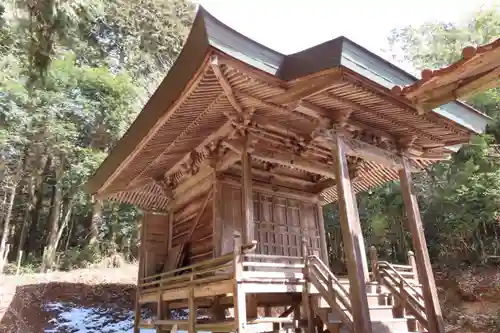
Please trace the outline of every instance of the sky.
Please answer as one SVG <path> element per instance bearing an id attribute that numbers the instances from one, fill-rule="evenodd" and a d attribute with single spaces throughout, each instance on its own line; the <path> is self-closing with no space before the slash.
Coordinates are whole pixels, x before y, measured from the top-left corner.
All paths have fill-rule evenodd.
<path id="1" fill-rule="evenodd" d="M 234 29 L 260 43 L 285 54 L 293 53 L 342 35 L 391 61 L 389 54 L 383 51 L 388 49 L 387 38 L 393 28 L 399 28 L 409 25 L 417 26 L 428 21 L 438 21 L 455 22 L 474 11 L 482 8 L 489 8 L 494 5 L 500 5 L 500 0 L 341 0 L 195 0 L 217 18 Z M 410 64 L 398 64 L 406 69 L 411 70 Z"/>

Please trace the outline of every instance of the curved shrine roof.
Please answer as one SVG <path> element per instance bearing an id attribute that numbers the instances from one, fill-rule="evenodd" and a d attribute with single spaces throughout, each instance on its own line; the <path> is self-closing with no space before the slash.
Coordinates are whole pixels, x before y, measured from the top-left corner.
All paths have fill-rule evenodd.
<path id="1" fill-rule="evenodd" d="M 368 145 L 376 158 L 380 152 L 379 146 L 401 140 L 410 140 L 415 149 L 414 166 L 418 169 L 426 167 L 451 151 L 453 146 L 468 142 L 471 135 L 483 131 L 488 118 L 463 103 L 451 102 L 432 112 L 420 115 L 409 100 L 391 91 L 391 87 L 411 84 L 416 81 L 414 77 L 344 37 L 340 37 L 292 55 L 284 55 L 253 41 L 221 23 L 200 7 L 189 36 L 176 62 L 137 118 L 87 184 L 87 191 L 98 196 L 133 204 L 149 210 L 165 210 L 176 194 L 186 190 L 197 179 L 207 176 L 211 167 L 238 173 L 238 134 L 245 125 L 256 140 L 266 144 L 257 147 L 252 155 L 252 171 L 264 181 L 274 179 L 282 186 L 323 194 L 324 202 L 330 202 L 336 199 L 336 191 L 332 184 L 332 162 L 329 146 L 315 137 L 319 124 L 325 121 L 336 121 L 347 114 L 347 126 L 351 132 L 364 140 L 368 137 L 378 146 Z M 355 187 L 357 193 L 398 177 L 393 164 L 357 160 Z M 216 163 L 209 157 L 218 154 L 220 158 Z"/>

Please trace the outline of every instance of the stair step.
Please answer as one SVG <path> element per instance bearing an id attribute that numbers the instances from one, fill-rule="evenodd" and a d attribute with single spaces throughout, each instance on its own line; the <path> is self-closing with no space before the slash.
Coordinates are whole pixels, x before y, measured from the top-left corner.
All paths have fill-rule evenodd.
<path id="1" fill-rule="evenodd" d="M 370 318 L 374 321 L 378 321 L 387 319 L 390 320 L 394 319 L 393 314 L 393 307 L 391 306 L 387 306 L 381 305 L 383 306 L 377 306 L 371 307 L 369 308 L 370 314 Z M 329 322 L 340 321 L 341 319 L 341 315 L 335 310 L 330 310 L 328 313 L 328 320 Z M 405 320 L 406 323 L 406 319 L 402 319 Z"/>
<path id="2" fill-rule="evenodd" d="M 368 303 L 369 307 L 374 307 L 384 305 L 390 305 L 390 303 L 388 303 L 388 296 L 382 294 L 374 293 L 368 293 L 367 296 Z M 328 308 L 330 307 L 328 303 L 325 298 L 321 297 L 320 299 L 319 306 L 321 308 Z"/>
<path id="3" fill-rule="evenodd" d="M 388 319 L 386 320 L 376 320 L 371 322 L 372 328 L 372 333 L 406 333 L 406 332 L 410 333 L 408 330 L 407 323 L 405 319 Z M 333 325 L 337 324 L 341 326 L 340 327 L 339 333 L 352 333 L 342 323 L 337 321 L 338 322 L 329 323 L 329 325 Z"/>

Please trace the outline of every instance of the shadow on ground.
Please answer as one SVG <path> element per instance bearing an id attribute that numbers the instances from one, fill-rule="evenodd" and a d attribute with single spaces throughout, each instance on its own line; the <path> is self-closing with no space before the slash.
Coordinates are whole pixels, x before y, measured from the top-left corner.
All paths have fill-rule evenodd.
<path id="1" fill-rule="evenodd" d="M 135 297 L 136 286 L 131 284 L 95 284 L 91 285 L 82 283 L 52 282 L 17 286 L 4 315 L 0 320 L 0 332 L 9 333 L 67 332 L 60 328 L 54 330 L 54 322 L 57 322 L 58 316 L 62 310 L 61 304 L 67 306 L 68 304 L 78 308 L 97 308 L 119 313 L 132 311 Z"/>

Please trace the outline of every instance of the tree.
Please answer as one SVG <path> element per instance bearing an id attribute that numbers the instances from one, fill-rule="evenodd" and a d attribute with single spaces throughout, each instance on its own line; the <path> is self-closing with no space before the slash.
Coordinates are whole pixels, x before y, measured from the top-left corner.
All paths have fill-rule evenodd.
<path id="1" fill-rule="evenodd" d="M 491 116 L 493 120 L 488 127 L 485 135 L 478 136 L 452 156 L 450 161 L 440 162 L 415 176 L 415 183 L 430 253 L 434 260 L 447 263 L 464 259 L 474 262 L 485 259 L 491 254 L 498 255 L 500 227 L 500 155 L 497 148 L 500 140 L 500 88 L 489 90 L 471 97 L 467 102 Z M 395 59 L 409 61 L 417 69 L 445 67 L 460 58 L 462 49 L 471 44 L 483 44 L 500 35 L 500 10 L 492 9 L 472 14 L 463 22 L 450 23 L 446 22 L 428 23 L 418 27 L 410 26 L 393 31 L 388 40 Z M 391 260 L 404 260 L 410 243 L 405 225 L 404 208 L 398 182 L 391 182 L 357 196 L 360 216 L 367 245 L 376 245 L 381 256 Z M 327 233 L 334 233 L 339 226 L 334 214 L 329 210 L 325 216 L 327 227 Z M 330 252 L 339 259 L 338 242 L 330 242 Z"/>
<path id="2" fill-rule="evenodd" d="M 0 187 L 8 180 L 11 185 L 0 188 L 0 196 L 11 203 L 8 218 L 0 214 L 0 252 L 5 257 L 6 243 L 18 255 L 9 255 L 9 259 L 21 259 L 23 252 L 27 254 L 25 259 L 37 262 L 41 259 L 45 269 L 54 267 L 57 252 L 62 248 L 77 249 L 89 243 L 95 244 L 97 253 L 102 246 L 130 251 L 130 243 L 136 236 L 135 223 L 137 212 L 130 206 L 109 202 L 102 206 L 82 191 L 82 187 L 131 123 L 149 95 L 172 64 L 180 49 L 193 16 L 193 5 L 181 0 L 163 1 L 122 0 L 96 1 L 43 0 L 31 1 L 21 0 L 0 5 Z M 102 242 L 104 235 L 109 235 L 110 243 L 120 243 L 115 245 Z"/>

